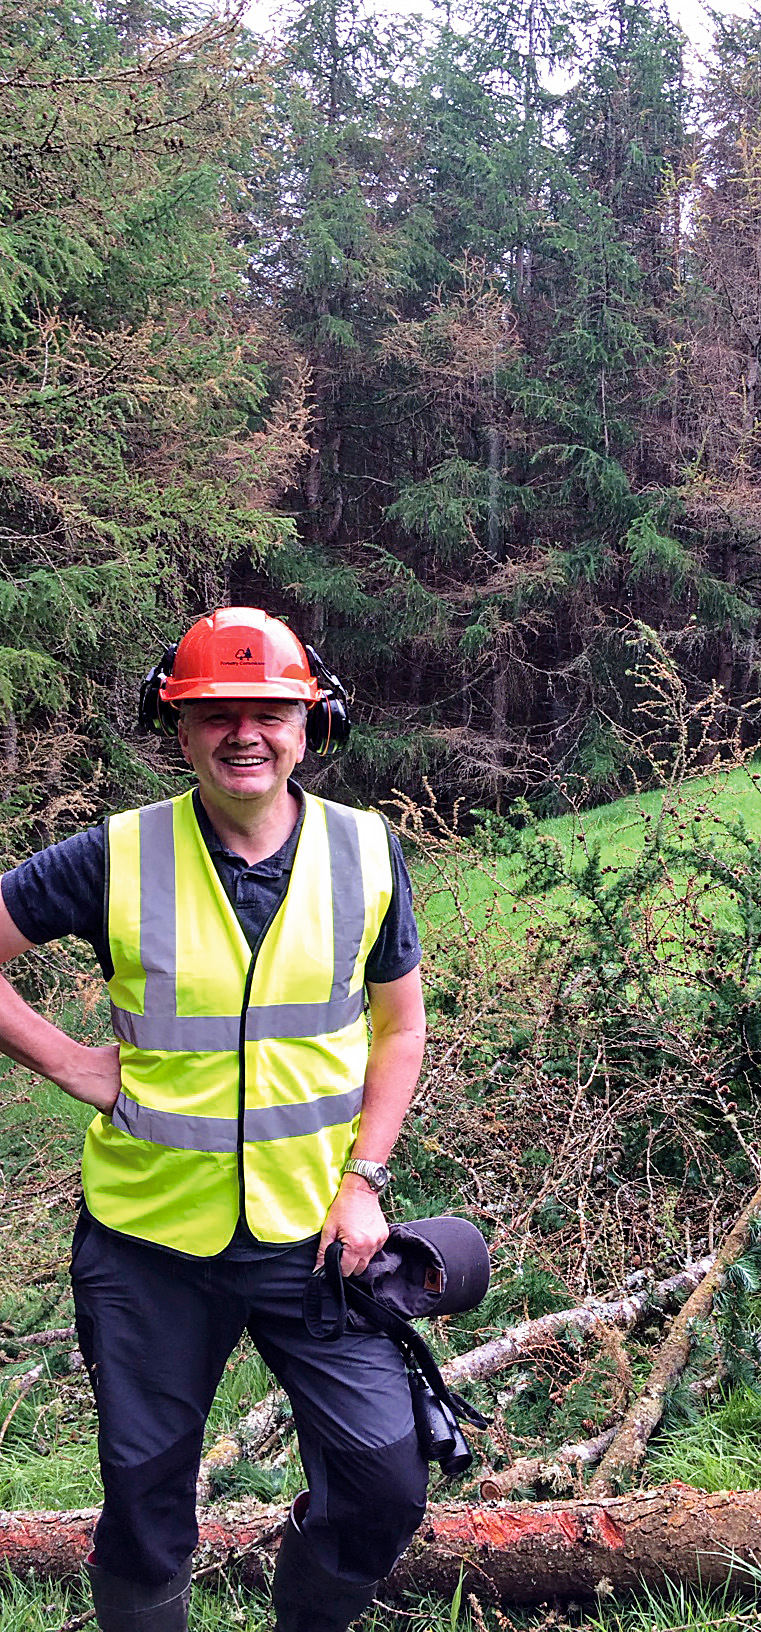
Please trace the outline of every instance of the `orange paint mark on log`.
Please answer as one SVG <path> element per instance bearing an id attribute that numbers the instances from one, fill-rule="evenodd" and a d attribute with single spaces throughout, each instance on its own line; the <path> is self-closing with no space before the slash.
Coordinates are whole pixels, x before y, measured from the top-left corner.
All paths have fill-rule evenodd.
<path id="1" fill-rule="evenodd" d="M 624 1545 L 624 1534 L 621 1528 L 603 1508 L 594 1515 L 594 1528 L 597 1533 L 597 1537 L 603 1545 L 613 1550 L 620 1550 Z"/>
<path id="2" fill-rule="evenodd" d="M 548 1540 L 553 1537 L 570 1545 L 576 1544 L 583 1538 L 584 1530 L 578 1519 L 567 1513 L 511 1513 L 508 1509 L 500 1511 L 488 1509 L 466 1508 L 460 1513 L 437 1514 L 434 1507 L 428 1511 L 435 1540 L 447 1543 L 455 1541 L 500 1549 L 537 1538 Z"/>
<path id="3" fill-rule="evenodd" d="M 465 1508 L 460 1512 L 437 1513 L 435 1508 L 428 1510 L 431 1538 L 438 1542 L 454 1542 L 498 1549 L 528 1544 L 537 1539 L 574 1548 L 583 1543 L 595 1542 L 608 1549 L 619 1550 L 624 1546 L 624 1531 L 603 1508 L 579 1516 L 568 1511 L 540 1512 L 514 1511 L 507 1506 L 501 1509 L 479 1508 Z"/>

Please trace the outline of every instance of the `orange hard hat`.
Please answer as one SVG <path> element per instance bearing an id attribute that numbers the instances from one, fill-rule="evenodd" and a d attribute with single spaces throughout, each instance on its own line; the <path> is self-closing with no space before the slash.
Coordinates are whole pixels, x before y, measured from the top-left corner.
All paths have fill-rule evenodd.
<path id="1" fill-rule="evenodd" d="M 159 697 L 166 702 L 176 704 L 186 700 L 208 698 L 267 698 L 302 701 L 309 706 L 323 695 L 311 669 L 305 649 L 287 625 L 258 608 L 232 607 L 220 609 L 194 623 L 179 644 L 170 673 L 160 686 Z"/>

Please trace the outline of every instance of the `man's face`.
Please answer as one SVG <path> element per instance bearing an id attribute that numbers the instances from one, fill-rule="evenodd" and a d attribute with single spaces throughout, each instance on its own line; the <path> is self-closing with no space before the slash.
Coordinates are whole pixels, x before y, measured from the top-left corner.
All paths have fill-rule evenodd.
<path id="1" fill-rule="evenodd" d="M 268 803 L 284 788 L 297 763 L 303 759 L 306 745 L 302 711 L 298 704 L 266 699 L 204 699 L 184 705 L 177 731 L 183 754 L 198 776 L 201 789 L 228 799 L 255 801 L 265 797 Z"/>

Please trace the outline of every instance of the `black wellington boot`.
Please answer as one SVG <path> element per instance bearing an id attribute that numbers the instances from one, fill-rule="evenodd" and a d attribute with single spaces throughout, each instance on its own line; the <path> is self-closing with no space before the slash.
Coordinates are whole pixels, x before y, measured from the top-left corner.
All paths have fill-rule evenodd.
<path id="1" fill-rule="evenodd" d="M 150 1587 L 108 1572 L 88 1561 L 86 1567 L 89 1574 L 98 1627 L 104 1632 L 186 1632 L 190 1598 L 192 1558 L 189 1557 L 174 1578 L 164 1586 Z"/>
<path id="2" fill-rule="evenodd" d="M 293 1504 L 277 1557 L 272 1589 L 276 1618 L 276 1632 L 344 1632 L 372 1601 L 378 1582 L 365 1585 L 344 1581 L 324 1570 L 317 1560 L 299 1525 L 308 1504 L 303 1493 Z"/>

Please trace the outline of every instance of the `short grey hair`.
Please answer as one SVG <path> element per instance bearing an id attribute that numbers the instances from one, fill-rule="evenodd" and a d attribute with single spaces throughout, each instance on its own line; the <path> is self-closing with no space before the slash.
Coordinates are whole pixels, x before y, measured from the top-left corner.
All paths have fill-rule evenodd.
<path id="1" fill-rule="evenodd" d="M 299 699 L 280 698 L 271 700 L 285 703 L 298 711 L 302 728 L 305 727 L 308 712 L 306 703 Z M 187 711 L 193 707 L 195 703 L 215 700 L 211 698 L 192 698 L 181 701 L 176 705 L 180 720 L 187 718 Z M 251 701 L 267 701 L 267 698 L 254 699 Z"/>

